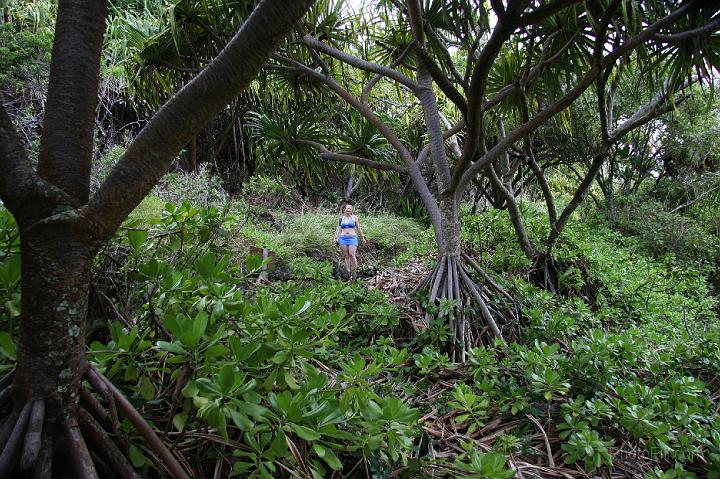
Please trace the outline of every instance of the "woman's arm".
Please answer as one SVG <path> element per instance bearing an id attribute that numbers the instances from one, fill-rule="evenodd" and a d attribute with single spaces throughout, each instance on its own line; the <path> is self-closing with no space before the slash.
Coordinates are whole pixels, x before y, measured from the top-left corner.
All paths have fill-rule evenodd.
<path id="1" fill-rule="evenodd" d="M 358 235 L 362 240 L 364 242 L 366 242 L 366 240 L 363 232 L 358 219 L 356 215 L 354 218 L 355 219 L 356 229 L 357 229 Z"/>
<path id="2" fill-rule="evenodd" d="M 334 239 L 336 243 L 338 242 L 338 238 L 341 232 L 341 229 L 338 221 L 338 226 L 336 227 L 335 236 L 334 234 Z"/>

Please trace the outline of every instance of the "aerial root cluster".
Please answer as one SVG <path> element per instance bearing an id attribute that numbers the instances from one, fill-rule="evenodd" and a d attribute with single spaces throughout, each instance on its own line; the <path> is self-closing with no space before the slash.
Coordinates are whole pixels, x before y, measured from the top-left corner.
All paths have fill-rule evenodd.
<path id="1" fill-rule="evenodd" d="M 171 475 L 177 479 L 189 479 L 188 475 L 175 457 L 165 446 L 157 435 L 114 385 L 93 367 L 85 362 L 83 375 L 93 390 L 80 386 L 80 403 L 75 414 L 54 419 L 59 429 L 55 432 L 61 435 L 64 443 L 62 451 L 74 468 L 74 477 L 81 479 L 94 479 L 110 477 L 121 479 L 140 479 L 127 458 L 128 443 L 120 431 L 119 411 L 130 421 L 145 439 Z M 15 477 L 18 466 L 24 476 L 36 479 L 50 479 L 53 475 L 53 458 L 56 446 L 60 444 L 46 420 L 54 421 L 46 415 L 46 404 L 44 398 L 25 403 L 21 408 L 15 407 L 5 419 L 0 428 L 0 479 Z M 6 406 L 13 400 L 12 387 L 14 370 L 0 380 L 0 409 Z"/>
<path id="2" fill-rule="evenodd" d="M 482 342 L 485 336 L 485 343 L 491 343 L 493 339 L 505 341 L 496 318 L 508 323 L 511 319 L 501 311 L 491 307 L 491 293 L 497 294 L 511 304 L 515 303 L 511 295 L 494 281 L 474 260 L 465 253 L 458 255 L 445 254 L 440 257 L 435 268 L 415 289 L 429 288 L 429 305 L 446 299 L 450 309 L 440 313 L 447 315 L 450 328 L 452 332 L 450 350 L 451 360 L 462 362 L 466 360 L 468 352 Z M 469 308 L 478 308 L 483 326 L 479 327 L 467 312 Z M 479 284 L 474 281 L 471 273 L 474 269 L 483 279 L 483 283 Z M 426 326 L 430 323 L 431 316 L 428 312 L 425 317 Z"/>

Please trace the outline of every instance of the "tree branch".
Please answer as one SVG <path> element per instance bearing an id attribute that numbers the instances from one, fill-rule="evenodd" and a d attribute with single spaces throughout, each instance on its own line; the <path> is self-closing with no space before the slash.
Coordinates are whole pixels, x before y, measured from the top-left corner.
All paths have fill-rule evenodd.
<path id="1" fill-rule="evenodd" d="M 611 144 L 616 142 L 629 132 L 658 117 L 672 110 L 672 105 L 667 103 L 671 93 L 669 90 L 669 83 L 666 84 L 662 91 L 655 96 L 647 103 L 643 105 L 628 119 L 616 128 L 609 132 L 608 137 Z M 691 83 L 686 83 L 678 89 L 686 88 Z M 675 104 L 685 100 L 686 98 L 675 100 Z"/>
<path id="2" fill-rule="evenodd" d="M 361 104 L 368 105 L 369 100 L 369 96 L 372 89 L 384 76 L 380 74 L 377 74 L 367 82 L 363 88 L 360 98 Z M 413 44 L 407 45 L 398 57 L 390 64 L 389 68 L 394 69 L 403 62 L 407 54 L 410 50 Z"/>
<path id="3" fill-rule="evenodd" d="M 594 157 L 592 162 L 588 171 L 573 195 L 572 199 L 563 210 L 556 223 L 556 227 L 551 229 L 547 243 L 548 251 L 551 250 L 570 217 L 585 198 L 595 177 L 608 155 L 607 145 L 603 150 Z"/>
<path id="4" fill-rule="evenodd" d="M 275 59 L 288 65 L 325 84 L 339 96 L 344 101 L 354 108 L 376 128 L 388 141 L 397 151 L 408 167 L 413 163 L 412 156 L 410 152 L 391 128 L 386 124 L 367 106 L 361 103 L 358 99 L 345 89 L 332 77 L 317 71 L 300 62 L 281 55 L 274 55 Z"/>
<path id="5" fill-rule="evenodd" d="M 703 26 L 674 34 L 656 34 L 653 38 L 663 43 L 680 43 L 692 38 L 710 33 L 713 33 L 720 29 L 720 15 L 717 18 Z"/>
<path id="6" fill-rule="evenodd" d="M 495 190 L 504 198 L 507 206 L 510 219 L 521 247 L 527 258 L 531 260 L 534 258 L 535 252 L 533 247 L 526 232 L 520 210 L 514 195 L 510 190 L 503 185 L 492 164 L 487 168 L 487 174 L 491 181 Z"/>
<path id="7" fill-rule="evenodd" d="M 416 94 L 422 106 L 432 155 L 441 191 L 447 190 L 450 185 L 451 175 L 448 158 L 445 149 L 439 110 L 433 89 L 432 79 L 427 66 L 423 58 L 419 57 L 417 75 L 417 80 L 420 87 Z M 407 0 L 411 28 L 416 45 L 420 48 L 424 48 L 424 34 L 423 21 L 419 0 Z"/>
<path id="8" fill-rule="evenodd" d="M 611 132 L 607 140 L 603 142 L 603 146 L 601 150 L 594 158 L 587 173 L 576 190 L 571 200 L 564 209 L 557 222 L 555 228 L 552 228 L 548 240 L 548 249 L 552 247 L 564 228 L 571 215 L 583 201 L 594 179 L 608 155 L 610 147 L 630 131 L 669 111 L 671 106 L 662 107 L 662 103 L 667 100 L 668 92 L 664 90 L 636 112 L 633 116 L 616 129 Z"/>
<path id="9" fill-rule="evenodd" d="M 523 152 L 528 163 L 539 183 L 543 194 L 548 211 L 549 225 L 554 229 L 557 222 L 557 212 L 553 195 L 543 170 L 537 162 L 534 155 L 532 146 L 531 135 L 524 137 Z M 529 118 L 529 112 L 528 99 L 524 89 L 522 92 L 521 113 L 523 122 L 527 122 Z"/>
<path id="10" fill-rule="evenodd" d="M 706 191 L 702 193 L 693 199 L 685 203 L 678 206 L 670 211 L 669 213 L 675 213 L 680 210 L 692 205 L 693 204 L 719 189 L 720 189 L 720 185 L 717 186 Z"/>
<path id="11" fill-rule="evenodd" d="M 37 175 L 13 124 L 3 105 L 0 100 L 0 171 L 0 197 L 9 211 L 13 214 L 20 225 L 29 225 L 45 216 L 55 209 L 58 204 L 62 203 L 71 204 L 71 199 L 63 192 Z"/>
<path id="12" fill-rule="evenodd" d="M 66 0 L 59 2 L 53 47 L 48 90 L 38 161 L 38 174 L 68 194 L 76 207 L 87 203 L 89 194 L 91 166 L 96 112 L 98 97 L 100 61 L 107 11 L 106 0 L 88 2 L 80 0 Z"/>
<path id="13" fill-rule="evenodd" d="M 652 37 L 659 29 L 683 16 L 697 4 L 699 0 L 692 0 L 681 7 L 670 13 L 631 38 L 604 57 L 597 57 L 591 67 L 577 84 L 564 96 L 537 113 L 529 120 L 511 132 L 507 137 L 492 148 L 477 161 L 465 169 L 457 181 L 453 177 L 456 194 L 460 194 L 474 176 L 493 161 L 511 145 L 539 127 L 552 117 L 566 108 L 582 94 L 605 69 L 614 64 L 616 60 Z M 464 153 L 467 153 L 467 142 Z"/>
<path id="14" fill-rule="evenodd" d="M 340 50 L 334 48 L 316 39 L 307 33 L 303 38 L 303 43 L 308 47 L 322 52 L 347 64 L 362 70 L 376 73 L 394 80 L 403 85 L 415 93 L 420 86 L 411 79 L 395 69 L 374 63 L 354 56 Z"/>
<path id="15" fill-rule="evenodd" d="M 457 124 L 447 130 L 443 134 L 443 140 L 447 140 L 461 131 L 465 126 L 464 120 L 460 120 Z M 427 159 L 430 152 L 430 145 L 428 144 L 421 150 L 416 161 L 419 166 L 423 164 L 426 159 Z"/>
<path id="16" fill-rule="evenodd" d="M 434 61 L 425 47 L 421 46 L 416 46 L 415 51 L 424 63 L 427 70 L 443 92 L 455 105 L 459 109 L 464 117 L 467 113 L 467 102 L 463 96 L 453 85 L 447 76 L 443 73 L 438 65 Z"/>
<path id="17" fill-rule="evenodd" d="M 449 50 L 442 40 L 429 23 L 425 23 L 425 31 L 428 36 L 440 49 L 445 63 L 452 76 L 456 83 L 464 86 L 463 81 L 463 77 L 453 63 Z"/>
<path id="18" fill-rule="evenodd" d="M 401 174 L 408 174 L 408 168 L 399 165 L 388 163 L 380 162 L 342 152 L 334 152 L 329 150 L 323 145 L 314 141 L 299 139 L 294 139 L 290 142 L 311 146 L 317 149 L 320 153 L 320 158 L 358 165 L 385 171 L 394 171 Z"/>
<path id="19" fill-rule="evenodd" d="M 263 0 L 254 10 L 234 37 L 216 59 L 160 109 L 135 139 L 85 209 L 85 214 L 95 226 L 98 239 L 108 238 L 162 176 L 178 151 L 198 131 L 250 84 L 257 75 L 266 60 L 275 50 L 281 41 L 309 8 L 314 0 Z"/>
<path id="20" fill-rule="evenodd" d="M 0 168 L 3 172 L 0 176 L 0 197 L 11 212 L 15 215 L 35 187 L 38 178 L 32 168 L 32 164 L 12 122 L 0 100 Z"/>
<path id="21" fill-rule="evenodd" d="M 469 83 L 467 103 L 469 107 L 466 120 L 469 131 L 463 149 L 463 154 L 455 166 L 451 183 L 451 188 L 456 185 L 460 178 L 460 174 L 466 169 L 476 154 L 482 135 L 482 123 L 483 104 L 486 86 L 490 70 L 503 45 L 512 34 L 516 26 L 508 24 L 505 16 L 499 18 L 490 38 L 481 52 L 473 69 Z"/>
<path id="22" fill-rule="evenodd" d="M 583 0 L 556 0 L 549 3 L 544 4 L 532 11 L 521 16 L 520 18 L 519 25 L 523 27 L 536 24 L 570 6 L 581 2 Z"/>

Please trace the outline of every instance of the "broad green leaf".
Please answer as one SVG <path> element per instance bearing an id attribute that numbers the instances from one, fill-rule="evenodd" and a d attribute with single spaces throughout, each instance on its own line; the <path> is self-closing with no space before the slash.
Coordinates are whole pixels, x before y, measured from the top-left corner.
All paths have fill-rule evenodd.
<path id="1" fill-rule="evenodd" d="M 234 385 L 235 379 L 235 374 L 234 370 L 232 366 L 225 364 L 221 369 L 218 377 L 218 381 L 221 391 L 223 395 L 228 395 L 232 389 Z"/>
<path id="2" fill-rule="evenodd" d="M 13 289 L 20 279 L 21 273 L 21 255 L 16 254 L 6 258 L 0 265 L 0 286 L 6 289 Z"/>
<path id="3" fill-rule="evenodd" d="M 144 244 L 148 237 L 148 230 L 129 230 L 127 234 L 130 244 L 135 251 L 138 251 L 143 244 Z"/>
<path id="4" fill-rule="evenodd" d="M 155 388 L 152 382 L 148 376 L 142 376 L 140 381 L 139 390 L 141 397 L 147 401 L 149 401 L 155 398 Z"/>
<path id="5" fill-rule="evenodd" d="M 232 419 L 234 423 L 240 430 L 247 431 L 251 430 L 253 426 L 253 422 L 248 418 L 248 416 L 236 410 L 231 408 L 229 411 Z"/>
<path id="6" fill-rule="evenodd" d="M 187 355 L 187 351 L 179 344 L 176 342 L 156 341 L 156 347 L 161 350 L 177 354 Z"/>
<path id="7" fill-rule="evenodd" d="M 134 467 L 139 468 L 145 465 L 147 461 L 147 459 L 139 448 L 132 443 L 129 448 L 129 457 Z"/>
<path id="8" fill-rule="evenodd" d="M 262 406 L 243 401 L 239 401 L 233 404 L 238 410 L 245 414 L 249 416 L 258 417 L 262 417 L 268 413 L 268 409 Z"/>
<path id="9" fill-rule="evenodd" d="M 342 464 L 333 451 L 329 448 L 327 448 L 317 443 L 313 443 L 313 448 L 320 458 L 325 462 L 334 470 L 338 471 L 343 468 Z"/>
<path id="10" fill-rule="evenodd" d="M 321 438 L 321 434 L 307 427 L 301 425 L 293 424 L 288 424 L 289 428 L 299 437 L 307 441 L 315 441 Z"/>
<path id="11" fill-rule="evenodd" d="M 288 370 L 284 370 L 284 376 L 285 382 L 287 385 L 291 390 L 295 390 L 299 389 L 299 386 L 293 377 L 290 371 Z"/>
<path id="12" fill-rule="evenodd" d="M 3 331 L 4 332 L 0 332 L 0 353 L 8 359 L 14 361 L 16 358 L 16 350 L 14 342 L 11 337 L 8 333 Z"/>
<path id="13" fill-rule="evenodd" d="M 175 414 L 175 415 L 172 420 L 173 424 L 177 431 L 181 432 L 185 427 L 188 418 L 188 414 L 184 412 L 183 412 Z"/>

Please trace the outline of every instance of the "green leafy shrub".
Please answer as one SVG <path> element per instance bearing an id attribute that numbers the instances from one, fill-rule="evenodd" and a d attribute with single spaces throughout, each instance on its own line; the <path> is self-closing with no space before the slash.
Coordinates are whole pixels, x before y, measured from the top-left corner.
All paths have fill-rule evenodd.
<path id="1" fill-rule="evenodd" d="M 590 472 L 594 471 L 602 466 L 607 466 L 612 465 L 612 457 L 608 451 L 608 447 L 612 445 L 614 441 L 607 441 L 601 440 L 597 432 L 590 430 L 585 430 L 572 434 L 567 442 L 562 445 L 562 449 L 568 453 L 565 459 L 566 464 L 570 464 L 582 461 L 584 469 Z"/>
<path id="2" fill-rule="evenodd" d="M 16 30 L 16 26 L 12 23 L 1 23 L 0 28 L 0 84 L 8 89 L 13 91 L 26 88 L 30 86 L 41 87 L 47 80 L 49 73 L 50 54 L 52 46 L 53 32 L 48 28 L 41 28 L 36 31 Z"/>
<path id="3" fill-rule="evenodd" d="M 308 281 L 325 282 L 332 278 L 332 264 L 327 261 L 317 261 L 307 257 L 292 258 L 289 263 L 290 269 L 293 277 L 299 280 Z"/>
<path id="4" fill-rule="evenodd" d="M 288 186 L 277 176 L 254 175 L 244 182 L 242 193 L 244 198 L 253 205 L 268 208 L 276 208 L 281 205 L 290 206 L 292 199 L 292 195 Z"/>
<path id="5" fill-rule="evenodd" d="M 125 148 L 120 145 L 114 145 L 106 152 L 93 161 L 91 176 L 91 186 L 93 190 L 97 189 L 107 177 L 112 168 L 125 153 Z"/>
<path id="6" fill-rule="evenodd" d="M 470 451 L 467 458 L 457 459 L 453 465 L 463 472 L 461 477 L 476 479 L 509 479 L 515 476 L 516 472 L 506 466 L 506 457 L 495 452 L 483 453 L 472 449 L 472 443 L 463 446 Z"/>
<path id="7" fill-rule="evenodd" d="M 143 411 L 150 411 L 157 427 L 179 432 L 206 430 L 214 437 L 212 454 L 233 458 L 226 472 L 238 477 L 274 477 L 281 469 L 326 478 L 336 470 L 350 476 L 358 465 L 367 463 L 369 472 L 385 477 L 402 468 L 411 477 L 422 477 L 430 471 L 463 477 L 513 477 L 512 459 L 530 459 L 539 445 L 532 417 L 559 440 L 562 460 L 590 472 L 611 465 L 616 443 L 636 448 L 652 460 L 658 474 L 696 473 L 700 477 L 716 477 L 720 466 L 720 421 L 712 398 L 720 371 L 720 339 L 705 278 L 695 270 L 639 254 L 634 242 L 608 230 L 572 223 L 557 255 L 564 259 L 584 259 L 583 282 L 596 284 L 597 296 L 592 304 L 581 297 L 561 297 L 528 284 L 525 279 L 496 275 L 523 308 L 524 334 L 521 343 L 476 347 L 464 365 L 454 364 L 442 350 L 450 334 L 443 317 L 409 339 L 403 330 L 405 311 L 389 303 L 385 294 L 356 282 L 338 282 L 329 277 L 330 262 L 296 254 L 287 261 L 299 281 L 256 284 L 263 258 L 234 256 L 238 223 L 254 220 L 243 211 L 201 207 L 190 202 L 158 206 L 159 199 L 152 199 L 136 212 L 98 259 L 97 280 L 123 278 L 126 289 L 105 289 L 119 315 L 105 334 L 93 335 L 87 358 L 124 390 Z M 19 300 L 17 262 L 17 230 L 10 214 L 0 209 L 0 316 L 3 325 L 11 325 L 8 301 Z M 423 433 L 442 420 L 464 438 L 493 425 L 514 424 L 485 453 L 472 441 L 431 437 Z M 297 227 L 331 238 L 337 217 L 313 214 Z M 16 359 L 12 327 L 0 334 L 0 368 L 9 369 Z M 253 229 L 275 245 L 290 231 L 250 222 L 240 233 Z M 430 443 L 436 450 L 452 440 L 455 456 L 444 461 L 425 452 Z M 490 237 L 488 252 L 516 246 L 513 237 Z M 135 465 L 145 469 L 152 468 L 139 443 L 130 445 Z M 478 215 L 474 225 L 483 229 L 485 220 L 507 227 L 501 216 Z M 108 254 L 117 261 L 111 270 L 101 269 Z M 474 247 L 483 238 L 468 235 L 464 239 Z M 510 264 L 505 258 L 495 262 L 487 254 L 486 264 Z M 292 224 L 297 218 L 279 217 L 277 221 Z M 449 303 L 439 307 L 449 315 Z"/>
<path id="8" fill-rule="evenodd" d="M 142 228 L 149 228 L 160 219 L 167 204 L 162 199 L 154 195 L 147 195 L 131 213 L 126 221 L 127 223 L 136 225 Z"/>
<path id="9" fill-rule="evenodd" d="M 155 188 L 158 196 L 166 202 L 177 203 L 184 201 L 189 201 L 195 204 L 207 207 L 211 206 L 221 208 L 228 203 L 229 199 L 220 182 L 219 177 L 213 175 L 206 164 L 200 164 L 196 172 L 175 172 L 166 174 Z"/>
<path id="10" fill-rule="evenodd" d="M 660 258 L 670 254 L 677 258 L 694 265 L 703 272 L 710 272 L 717 269 L 720 258 L 720 244 L 716 235 L 709 231 L 706 225 L 700 223 L 692 217 L 666 212 L 664 206 L 660 203 L 643 198 L 627 199 L 618 206 L 617 228 L 624 234 L 637 238 L 638 244 L 646 254 Z"/>
<path id="11" fill-rule="evenodd" d="M 21 300 L 20 289 L 21 271 L 20 236 L 18 228 L 14 218 L 0 203 L 0 324 L 4 330 L 0 334 L 0 370 L 10 369 L 16 358 L 14 340 L 15 330 L 20 313 Z"/>

